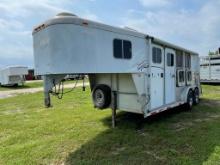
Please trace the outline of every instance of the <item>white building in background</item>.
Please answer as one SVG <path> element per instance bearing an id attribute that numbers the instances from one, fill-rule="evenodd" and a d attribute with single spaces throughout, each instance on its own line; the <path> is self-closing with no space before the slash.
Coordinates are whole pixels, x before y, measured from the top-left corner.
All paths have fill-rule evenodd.
<path id="1" fill-rule="evenodd" d="M 11 66 L 1 69 L 0 70 L 0 85 L 7 86 L 19 85 L 23 85 L 25 81 L 25 75 L 29 74 L 28 73 L 28 68 L 23 66 Z"/>
<path id="2" fill-rule="evenodd" d="M 216 54 L 218 55 L 204 56 L 206 57 L 200 57 L 200 78 L 202 83 L 220 83 L 220 54 Z"/>

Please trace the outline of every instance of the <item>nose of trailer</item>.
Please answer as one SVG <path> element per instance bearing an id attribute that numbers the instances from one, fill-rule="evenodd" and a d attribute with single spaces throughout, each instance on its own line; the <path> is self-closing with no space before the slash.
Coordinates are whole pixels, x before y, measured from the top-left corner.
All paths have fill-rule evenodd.
<path id="1" fill-rule="evenodd" d="M 51 19 L 46 22 L 44 22 L 44 23 L 39 25 L 35 27 L 34 28 L 33 32 L 31 33 L 33 34 L 40 31 L 44 29 L 48 26 L 48 24 L 50 21 L 55 19 L 56 21 L 56 19 L 64 17 L 64 18 L 67 17 L 78 17 L 78 16 L 72 13 L 64 12 L 60 12 L 62 13 L 58 13 L 55 17 Z"/>

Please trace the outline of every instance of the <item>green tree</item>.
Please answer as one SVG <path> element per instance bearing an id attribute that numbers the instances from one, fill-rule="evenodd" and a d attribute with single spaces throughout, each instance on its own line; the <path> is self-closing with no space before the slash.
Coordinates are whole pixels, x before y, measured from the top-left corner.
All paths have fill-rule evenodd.
<path id="1" fill-rule="evenodd" d="M 209 51 L 208 55 L 211 56 L 215 55 L 215 52 L 213 52 Z"/>

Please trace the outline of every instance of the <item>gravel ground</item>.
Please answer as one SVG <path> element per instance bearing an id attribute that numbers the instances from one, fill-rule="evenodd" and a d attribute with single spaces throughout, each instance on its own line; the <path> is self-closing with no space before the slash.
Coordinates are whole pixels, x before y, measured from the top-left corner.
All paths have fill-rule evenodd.
<path id="1" fill-rule="evenodd" d="M 20 94 L 25 94 L 34 93 L 38 92 L 43 91 L 43 87 L 39 87 L 41 88 L 37 88 L 21 89 L 16 90 L 4 91 L 0 91 L 0 99 L 9 98 L 7 97 L 12 97 L 16 96 Z M 76 84 L 66 84 L 68 85 L 64 85 L 64 88 L 71 88 Z M 76 87 L 81 87 L 82 85 L 82 83 L 78 83 Z M 88 84 L 90 83 L 85 83 L 86 86 L 90 85 Z"/>

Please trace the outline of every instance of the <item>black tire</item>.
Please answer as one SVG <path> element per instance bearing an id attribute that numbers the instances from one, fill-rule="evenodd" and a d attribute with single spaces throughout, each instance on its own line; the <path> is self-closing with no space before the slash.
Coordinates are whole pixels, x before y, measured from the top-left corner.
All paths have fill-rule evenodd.
<path id="1" fill-rule="evenodd" d="M 108 108 L 111 102 L 111 91 L 110 87 L 109 87 L 106 85 L 99 85 L 93 90 L 92 94 L 94 106 L 99 109 L 103 109 Z"/>
<path id="2" fill-rule="evenodd" d="M 195 88 L 194 92 L 193 101 L 194 105 L 200 104 L 199 103 L 200 99 L 199 98 L 200 94 L 199 93 L 199 89 L 197 88 Z"/>
<path id="3" fill-rule="evenodd" d="M 193 102 L 194 94 L 192 90 L 189 90 L 188 94 L 187 95 L 187 103 L 186 103 L 188 111 L 189 110 L 191 110 L 193 106 L 194 100 Z"/>
<path id="4" fill-rule="evenodd" d="M 18 87 L 18 86 L 17 82 L 16 84 L 13 84 L 13 87 Z"/>

